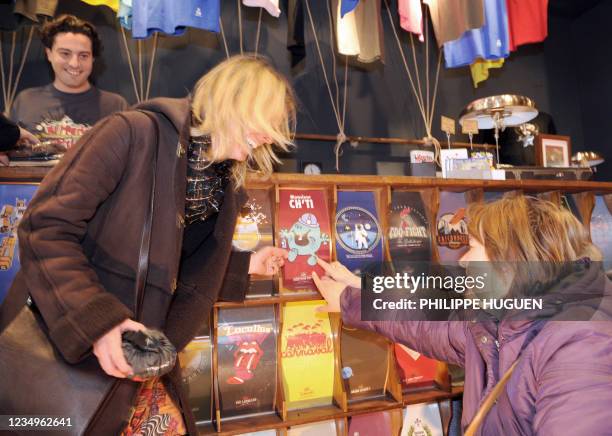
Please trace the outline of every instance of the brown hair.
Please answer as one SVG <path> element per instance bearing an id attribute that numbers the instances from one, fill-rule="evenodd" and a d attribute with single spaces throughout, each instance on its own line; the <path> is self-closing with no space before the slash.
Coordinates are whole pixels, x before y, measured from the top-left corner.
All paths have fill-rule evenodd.
<path id="1" fill-rule="evenodd" d="M 56 35 L 60 33 L 69 33 L 82 34 L 86 36 L 90 39 L 92 46 L 92 54 L 94 58 L 98 57 L 102 50 L 102 44 L 94 25 L 73 15 L 64 14 L 55 19 L 44 24 L 41 31 L 41 38 L 43 46 L 49 49 L 52 49 Z"/>
<path id="2" fill-rule="evenodd" d="M 487 255 L 492 262 L 503 262 L 506 268 L 510 268 L 515 278 L 513 287 L 528 293 L 529 289 L 541 288 L 556 281 L 563 275 L 568 263 L 587 257 L 595 261 L 601 260 L 601 253 L 590 241 L 588 233 L 582 224 L 571 212 L 552 203 L 535 197 L 518 195 L 505 197 L 499 200 L 484 204 L 473 204 L 468 207 L 468 233 L 483 245 Z"/>

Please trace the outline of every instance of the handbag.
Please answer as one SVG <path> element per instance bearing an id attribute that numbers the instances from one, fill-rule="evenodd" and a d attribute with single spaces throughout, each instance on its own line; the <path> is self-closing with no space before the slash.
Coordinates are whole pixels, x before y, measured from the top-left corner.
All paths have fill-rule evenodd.
<path id="1" fill-rule="evenodd" d="M 119 386 L 122 380 L 107 375 L 101 368 L 95 356 L 91 355 L 77 364 L 68 364 L 54 347 L 47 335 L 47 329 L 37 308 L 28 297 L 28 302 L 0 334 L 0 414 L 16 417 L 22 415 L 41 415 L 60 419 L 57 427 L 36 427 L 36 430 L 45 430 L 45 434 L 76 435 L 88 434 L 91 427 L 95 425 L 97 413 L 105 402 Z M 140 320 L 149 260 L 149 254 L 153 214 L 158 148 L 158 143 L 154 148 L 152 160 L 153 171 L 151 192 L 141 238 L 135 288 L 135 315 Z M 151 119 L 159 135 L 158 125 L 150 114 L 141 111 Z M 16 427 L 12 431 L 18 433 L 27 429 Z M 37 387 L 36 393 L 28 388 Z"/>

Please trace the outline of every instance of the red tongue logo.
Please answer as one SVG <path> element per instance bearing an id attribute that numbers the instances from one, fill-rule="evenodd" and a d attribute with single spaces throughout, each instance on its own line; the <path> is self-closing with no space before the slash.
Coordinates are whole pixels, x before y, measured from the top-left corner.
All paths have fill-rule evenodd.
<path id="1" fill-rule="evenodd" d="M 234 355 L 234 376 L 229 377 L 226 382 L 229 384 L 242 384 L 254 377 L 254 372 L 260 360 L 264 353 L 259 346 L 258 341 L 245 342 L 240 343 L 240 344 Z"/>

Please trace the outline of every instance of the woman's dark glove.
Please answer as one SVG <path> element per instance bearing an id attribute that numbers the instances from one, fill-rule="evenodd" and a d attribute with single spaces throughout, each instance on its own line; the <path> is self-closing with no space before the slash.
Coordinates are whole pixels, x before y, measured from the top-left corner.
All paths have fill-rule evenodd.
<path id="1" fill-rule="evenodd" d="M 124 355 L 128 363 L 132 368 L 134 372 L 129 378 L 140 381 L 154 377 L 159 377 L 171 371 L 175 365 L 177 353 L 173 345 L 164 334 L 156 330 L 147 329 L 143 331 L 135 331 L 129 330 L 122 333 L 122 347 Z"/>

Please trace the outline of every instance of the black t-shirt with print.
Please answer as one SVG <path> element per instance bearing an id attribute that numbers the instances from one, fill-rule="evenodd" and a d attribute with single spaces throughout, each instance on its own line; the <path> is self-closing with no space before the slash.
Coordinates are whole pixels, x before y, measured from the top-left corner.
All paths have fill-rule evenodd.
<path id="1" fill-rule="evenodd" d="M 87 91 L 80 93 L 67 93 L 57 90 L 52 84 L 41 87 L 27 89 L 19 93 L 11 109 L 11 118 L 28 130 L 39 137 L 40 141 L 48 141 L 64 144 L 68 149 L 96 122 L 110 114 L 127 109 L 128 105 L 125 99 L 120 95 L 101 90 L 93 86 Z"/>

